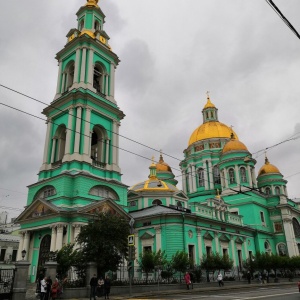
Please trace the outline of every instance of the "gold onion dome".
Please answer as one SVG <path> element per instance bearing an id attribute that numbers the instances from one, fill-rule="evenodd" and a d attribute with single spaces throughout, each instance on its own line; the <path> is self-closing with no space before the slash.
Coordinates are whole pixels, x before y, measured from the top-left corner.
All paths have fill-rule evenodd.
<path id="1" fill-rule="evenodd" d="M 230 138 L 232 134 L 234 135 L 235 139 L 239 140 L 238 139 L 238 137 L 236 133 L 228 126 L 218 121 L 217 115 L 216 110 L 217 112 L 217 109 L 213 103 L 211 101 L 209 97 L 207 97 L 207 102 L 202 111 L 203 115 L 205 115 L 206 110 L 214 110 L 215 112 L 213 119 L 208 120 L 204 121 L 204 123 L 194 130 L 194 131 L 190 137 L 189 142 L 189 146 L 196 142 L 203 140 L 214 138 Z"/>
<path id="2" fill-rule="evenodd" d="M 279 173 L 280 175 L 280 173 L 279 169 L 275 166 L 269 163 L 267 156 L 265 159 L 265 164 L 261 167 L 259 171 L 258 176 L 266 174 L 275 173 Z"/>
<path id="3" fill-rule="evenodd" d="M 233 134 L 232 135 L 231 140 L 226 143 L 222 151 L 223 154 L 232 151 L 248 151 L 247 147 L 243 143 L 236 139 L 235 138 Z"/>
<path id="4" fill-rule="evenodd" d="M 159 172 L 172 172 L 172 170 L 170 166 L 166 163 L 165 163 L 163 159 L 162 155 L 161 153 L 159 161 L 156 165 L 156 170 Z"/>
<path id="5" fill-rule="evenodd" d="M 86 4 L 86 6 L 94 7 L 98 7 L 98 4 L 99 0 L 88 0 Z"/>

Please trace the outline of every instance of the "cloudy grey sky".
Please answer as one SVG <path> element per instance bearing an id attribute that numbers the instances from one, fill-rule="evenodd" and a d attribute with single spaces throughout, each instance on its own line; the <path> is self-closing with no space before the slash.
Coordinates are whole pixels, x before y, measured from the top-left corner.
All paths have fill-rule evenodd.
<path id="1" fill-rule="evenodd" d="M 165 156 L 165 160 L 171 167 L 179 169 L 179 162 L 183 157 L 183 152 L 194 129 L 202 123 L 202 109 L 206 102 L 206 90 L 211 91 L 211 100 L 219 108 L 219 121 L 233 126 L 241 141 L 254 153 L 292 137 L 300 137 L 300 121 L 299 117 L 300 99 L 300 41 L 288 28 L 265 1 L 259 0 L 100 0 L 100 5 L 106 16 L 105 30 L 111 36 L 110 45 L 122 61 L 117 69 L 116 100 L 126 115 L 121 127 L 121 134 L 154 148 L 162 150 L 176 159 Z M 54 56 L 66 43 L 65 36 L 71 28 L 76 27 L 76 11 L 86 2 L 82 0 L 21 1 L 0 1 L 0 83 L 48 103 L 52 101 L 55 93 L 58 68 Z M 46 127 L 45 122 L 0 105 L 0 207 L 13 207 L 9 211 L 11 217 L 17 216 L 26 202 L 27 185 L 36 182 L 38 170 L 41 165 Z M 275 164 L 288 181 L 288 190 L 290 198 L 300 197 L 299 183 L 300 179 L 300 138 L 273 148 L 267 154 L 271 163 Z M 147 178 L 149 161 L 120 150 L 120 163 L 125 184 L 132 185 Z M 26 111 L 43 118 L 40 113 L 44 106 L 0 87 L 0 102 Z M 300 33 L 300 0 L 275 0 L 276 4 Z M 120 147 L 150 158 L 153 154 L 158 158 L 158 153 L 121 138 Z M 253 157 L 257 159 L 256 173 L 263 164 L 264 154 L 260 152 Z"/>

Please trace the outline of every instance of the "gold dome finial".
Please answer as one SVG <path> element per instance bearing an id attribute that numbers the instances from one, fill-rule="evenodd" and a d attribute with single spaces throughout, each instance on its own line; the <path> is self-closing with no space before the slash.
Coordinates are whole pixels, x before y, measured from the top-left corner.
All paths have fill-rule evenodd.
<path id="1" fill-rule="evenodd" d="M 206 92 L 207 98 L 207 102 L 205 106 L 204 105 L 204 109 L 209 108 L 215 108 L 215 105 L 211 102 L 210 97 L 210 92 L 208 91 Z"/>
<path id="2" fill-rule="evenodd" d="M 219 191 L 219 189 L 217 189 L 217 193 L 216 198 L 219 199 L 221 198 Z"/>
<path id="3" fill-rule="evenodd" d="M 86 6 L 91 6 L 98 7 L 98 4 L 99 0 L 87 0 Z"/>

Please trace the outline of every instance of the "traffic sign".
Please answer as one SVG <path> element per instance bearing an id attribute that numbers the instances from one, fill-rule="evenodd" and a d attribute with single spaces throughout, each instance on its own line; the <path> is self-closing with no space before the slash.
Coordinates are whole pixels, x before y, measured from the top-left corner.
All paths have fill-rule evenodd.
<path id="1" fill-rule="evenodd" d="M 128 238 L 128 246 L 134 246 L 134 235 L 129 235 Z"/>

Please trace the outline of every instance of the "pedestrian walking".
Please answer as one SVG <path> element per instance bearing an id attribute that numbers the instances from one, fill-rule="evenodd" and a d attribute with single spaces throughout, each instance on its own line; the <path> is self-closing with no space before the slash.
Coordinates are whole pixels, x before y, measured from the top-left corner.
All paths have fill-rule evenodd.
<path id="1" fill-rule="evenodd" d="M 252 283 L 251 282 L 251 275 L 250 271 L 247 272 L 247 276 L 248 284 Z"/>
<path id="2" fill-rule="evenodd" d="M 189 291 L 189 287 L 191 283 L 190 275 L 187 271 L 184 276 L 184 279 L 186 283 L 187 288 Z"/>
<path id="3" fill-rule="evenodd" d="M 111 286 L 111 282 L 109 276 L 106 276 L 105 280 L 104 281 L 104 293 L 105 299 L 109 299 L 110 292 Z"/>
<path id="4" fill-rule="evenodd" d="M 54 281 L 54 282 L 51 287 L 51 296 L 52 300 L 54 300 L 58 298 L 59 287 L 59 285 L 60 287 L 59 282 L 57 278 Z"/>
<path id="5" fill-rule="evenodd" d="M 97 291 L 96 296 L 98 297 L 102 297 L 104 293 L 104 281 L 102 277 L 100 277 L 97 284 Z"/>
<path id="6" fill-rule="evenodd" d="M 221 273 L 219 271 L 217 278 L 217 282 L 218 280 L 219 287 L 224 286 L 223 277 Z"/>
<path id="7" fill-rule="evenodd" d="M 97 285 L 97 278 L 95 273 L 92 278 L 90 280 L 90 300 L 92 300 L 92 297 L 94 300 L 96 299 Z"/>
<path id="8" fill-rule="evenodd" d="M 45 276 L 41 281 L 41 300 L 46 300 L 47 290 L 47 277 Z"/>

